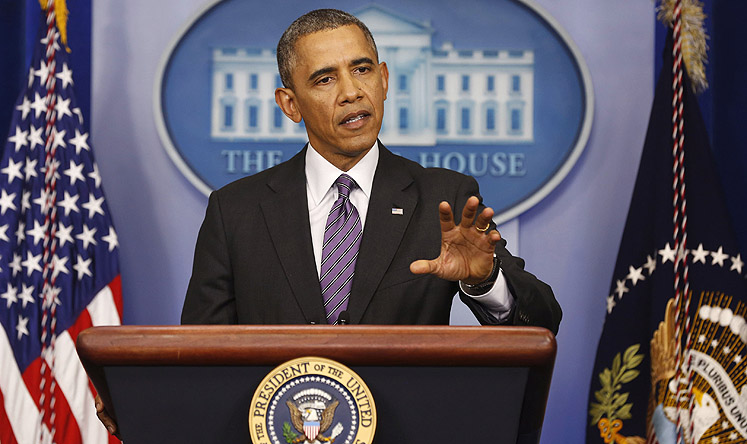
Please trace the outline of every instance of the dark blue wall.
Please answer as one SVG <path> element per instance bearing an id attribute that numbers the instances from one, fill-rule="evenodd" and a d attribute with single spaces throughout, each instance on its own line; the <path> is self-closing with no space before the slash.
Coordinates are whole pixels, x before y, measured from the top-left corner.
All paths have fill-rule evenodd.
<path id="1" fill-rule="evenodd" d="M 42 15 L 38 0 L 0 0 L 0 61 L 0 132 L 4 135 L 8 133 L 9 126 L 14 104 L 26 80 L 37 31 L 42 19 Z M 85 127 L 90 128 L 91 55 L 91 0 L 68 0 L 67 5 L 70 12 L 68 19 L 68 44 L 71 50 L 70 61 L 74 76 L 77 101 L 86 120 Z"/>

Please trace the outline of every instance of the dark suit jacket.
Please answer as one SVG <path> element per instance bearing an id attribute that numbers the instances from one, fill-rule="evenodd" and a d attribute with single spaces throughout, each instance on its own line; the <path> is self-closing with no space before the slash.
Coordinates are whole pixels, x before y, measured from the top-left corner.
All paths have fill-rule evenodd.
<path id="1" fill-rule="evenodd" d="M 271 169 L 234 182 L 211 194 L 205 218 L 197 240 L 193 270 L 182 314 L 182 324 L 282 324 L 325 323 L 325 313 L 312 249 L 305 178 L 305 149 L 289 160 Z M 457 220 L 468 197 L 479 193 L 474 178 L 445 169 L 425 168 L 390 152 L 380 144 L 380 157 L 373 184 L 348 310 L 351 324 L 448 324 L 452 298 L 459 291 L 458 284 L 429 275 L 414 275 L 408 270 L 412 260 L 437 258 L 440 250 L 439 202 L 446 200 L 456 209 Z M 543 326 L 557 333 L 561 311 L 549 287 L 524 270 L 524 261 L 509 254 L 502 240 L 496 247 L 503 272 L 516 303 L 507 323 Z M 497 320 L 467 295 L 460 295 L 482 324 L 496 324 Z M 392 208 L 402 208 L 403 215 L 392 214 Z"/>

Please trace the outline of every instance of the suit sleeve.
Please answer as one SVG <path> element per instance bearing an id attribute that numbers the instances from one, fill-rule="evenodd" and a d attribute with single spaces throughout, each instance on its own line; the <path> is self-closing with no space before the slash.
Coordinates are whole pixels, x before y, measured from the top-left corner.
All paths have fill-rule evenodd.
<path id="1" fill-rule="evenodd" d="M 495 251 L 501 262 L 501 268 L 510 292 L 515 298 L 515 303 L 511 312 L 505 321 L 501 323 L 478 302 L 460 291 L 460 298 L 470 309 L 482 325 L 523 325 L 544 327 L 557 334 L 559 325 L 562 315 L 562 311 L 552 291 L 551 287 L 524 269 L 524 260 L 510 254 L 506 247 L 506 240 L 502 239 L 496 245 Z M 474 178 L 467 176 L 460 189 L 455 208 L 457 213 L 463 207 L 467 199 L 473 195 L 477 196 L 481 202 L 478 214 L 484 208 L 477 184 Z M 495 224 L 491 223 L 491 229 L 495 229 Z"/>
<path id="2" fill-rule="evenodd" d="M 210 196 L 205 218 L 199 232 L 195 250 L 192 275 L 189 284 L 183 308 L 181 319 L 182 324 L 237 324 L 237 316 L 234 293 L 233 276 L 226 232 L 218 194 L 214 192 Z"/>

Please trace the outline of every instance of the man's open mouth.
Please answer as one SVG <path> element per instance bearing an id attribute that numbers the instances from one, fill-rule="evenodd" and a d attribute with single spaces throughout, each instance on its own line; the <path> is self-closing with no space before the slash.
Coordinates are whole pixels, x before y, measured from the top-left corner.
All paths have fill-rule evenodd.
<path id="1" fill-rule="evenodd" d="M 365 118 L 371 115 L 367 112 L 363 111 L 362 112 L 354 113 L 347 116 L 342 120 L 341 124 L 343 125 L 353 123 Z"/>

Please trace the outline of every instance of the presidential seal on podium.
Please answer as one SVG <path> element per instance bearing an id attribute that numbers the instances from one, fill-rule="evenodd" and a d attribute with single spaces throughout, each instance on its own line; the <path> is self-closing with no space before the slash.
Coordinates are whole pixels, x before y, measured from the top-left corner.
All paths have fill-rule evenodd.
<path id="1" fill-rule="evenodd" d="M 248 421 L 252 444 L 322 444 L 327 443 L 350 444 L 368 444 L 372 441 L 376 426 L 376 412 L 374 400 L 369 389 L 358 375 L 346 366 L 330 359 L 315 357 L 302 357 L 283 363 L 268 374 L 257 387 L 250 405 Z"/>

